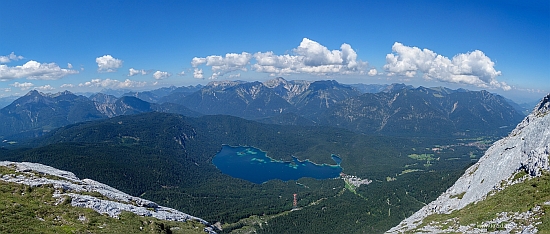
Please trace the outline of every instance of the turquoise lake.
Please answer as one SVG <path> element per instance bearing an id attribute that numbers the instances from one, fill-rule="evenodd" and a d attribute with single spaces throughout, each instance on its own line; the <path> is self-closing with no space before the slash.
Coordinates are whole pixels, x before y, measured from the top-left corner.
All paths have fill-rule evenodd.
<path id="1" fill-rule="evenodd" d="M 253 147 L 234 146 L 223 145 L 221 151 L 217 153 L 213 160 L 214 165 L 225 174 L 259 184 L 270 180 L 277 179 L 285 181 L 299 179 L 303 177 L 308 177 L 320 179 L 336 178 L 342 170 L 340 166 L 341 159 L 333 154 L 331 158 L 335 161 L 336 165 L 319 164 L 314 164 L 308 160 L 300 161 L 296 157 L 290 162 L 275 160 L 267 156 L 265 152 Z"/>

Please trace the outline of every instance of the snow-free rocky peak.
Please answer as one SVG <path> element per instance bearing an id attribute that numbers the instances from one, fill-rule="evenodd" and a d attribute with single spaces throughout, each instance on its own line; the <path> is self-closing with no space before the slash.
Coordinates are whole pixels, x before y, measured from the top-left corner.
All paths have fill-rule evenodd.
<path id="1" fill-rule="evenodd" d="M 503 189 L 512 182 L 511 177 L 519 171 L 525 171 L 531 176 L 540 176 L 543 170 L 549 171 L 550 139 L 550 94 L 543 98 L 530 114 L 506 137 L 496 142 L 488 149 L 483 157 L 475 164 L 466 170 L 465 174 L 458 179 L 455 184 L 434 201 L 424 207 L 414 214 L 403 221 L 397 226 L 389 230 L 390 233 L 399 233 L 414 230 L 426 216 L 433 214 L 447 214 L 463 208 L 469 204 L 484 200 L 490 192 Z M 434 233 L 438 230 L 429 230 Z"/>

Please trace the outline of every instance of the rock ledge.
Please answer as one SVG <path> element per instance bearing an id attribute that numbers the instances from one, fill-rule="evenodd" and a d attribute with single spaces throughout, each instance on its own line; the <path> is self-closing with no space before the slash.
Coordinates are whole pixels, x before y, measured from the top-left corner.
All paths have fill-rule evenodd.
<path id="1" fill-rule="evenodd" d="M 148 216 L 164 220 L 184 222 L 188 220 L 197 221 L 207 226 L 204 231 L 208 233 L 215 233 L 214 228 L 205 220 L 192 216 L 171 208 L 161 206 L 151 201 L 129 195 L 109 186 L 90 179 L 80 179 L 71 172 L 61 170 L 48 166 L 36 163 L 0 161 L 0 166 L 10 167 L 15 169 L 18 175 L 10 174 L 0 175 L 0 180 L 8 182 L 23 184 L 31 186 L 53 185 L 56 190 L 54 194 L 59 203 L 70 197 L 72 206 L 90 208 L 100 213 L 116 218 L 124 211 L 131 212 L 141 216 Z M 82 194 L 83 192 L 96 193 L 102 194 L 98 197 Z M 48 178 L 44 175 L 50 175 Z"/>

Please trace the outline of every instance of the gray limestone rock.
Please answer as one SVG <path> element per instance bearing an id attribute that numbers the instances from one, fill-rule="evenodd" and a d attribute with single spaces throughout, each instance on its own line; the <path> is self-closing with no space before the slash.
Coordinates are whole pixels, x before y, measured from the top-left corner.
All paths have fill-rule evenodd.
<path id="1" fill-rule="evenodd" d="M 403 221 L 397 226 L 387 232 L 392 233 L 399 233 L 416 228 L 426 216 L 433 214 L 449 213 L 462 208 L 469 204 L 481 201 L 492 191 L 502 189 L 501 183 L 506 181 L 518 171 L 523 170 L 532 176 L 540 176 L 543 170 L 549 171 L 550 139 L 550 94 L 544 97 L 541 101 L 527 117 L 506 137 L 494 143 L 477 163 L 472 166 L 457 180 L 455 184 L 434 201 L 424 207 Z"/>
<path id="2" fill-rule="evenodd" d="M 61 170 L 48 166 L 36 163 L 0 161 L 0 166 L 13 167 L 19 174 L 10 174 L 0 175 L 0 180 L 32 186 L 52 185 L 56 190 L 53 196 L 59 199 L 58 203 L 70 197 L 72 206 L 90 208 L 99 213 L 106 214 L 112 217 L 118 217 L 122 211 L 128 211 L 143 216 L 149 216 L 164 220 L 177 221 L 184 222 L 188 220 L 192 220 L 197 221 L 206 225 L 205 232 L 210 233 L 215 233 L 214 229 L 207 221 L 184 213 L 171 208 L 161 206 L 151 201 L 129 195 L 109 186 L 90 179 L 80 179 L 70 172 Z M 82 192 L 96 192 L 104 196 L 100 198 L 88 195 L 82 194 Z M 45 178 L 44 175 L 49 175 L 59 177 L 58 179 Z"/>

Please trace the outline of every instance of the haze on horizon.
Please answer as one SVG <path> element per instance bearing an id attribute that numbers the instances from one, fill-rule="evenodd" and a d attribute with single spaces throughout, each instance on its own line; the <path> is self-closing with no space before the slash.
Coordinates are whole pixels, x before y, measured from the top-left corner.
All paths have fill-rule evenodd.
<path id="1" fill-rule="evenodd" d="M 105 1 L 84 2 L 66 1 L 47 2 L 37 1 L 13 1 L 4 3 L 0 13 L 8 20 L 0 23 L 0 97 L 25 94 L 33 88 L 43 92 L 96 92 L 106 88 L 117 89 L 149 90 L 172 85 L 176 86 L 205 84 L 213 80 L 228 80 L 263 81 L 281 76 L 288 80 L 320 80 L 333 79 L 343 83 L 387 84 L 392 83 L 404 83 L 416 86 L 441 86 L 495 92 L 518 102 L 535 101 L 550 91 L 550 3 L 546 1 L 422 1 L 408 2 L 386 1 L 246 1 L 224 2 L 217 1 L 151 2 L 132 3 Z"/>

